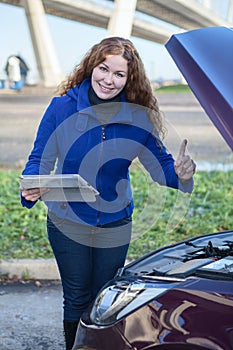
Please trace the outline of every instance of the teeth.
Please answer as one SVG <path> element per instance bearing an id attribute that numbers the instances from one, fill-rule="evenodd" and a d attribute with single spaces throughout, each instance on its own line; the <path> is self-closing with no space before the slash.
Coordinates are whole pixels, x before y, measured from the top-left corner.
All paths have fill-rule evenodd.
<path id="1" fill-rule="evenodd" d="M 112 89 L 104 87 L 105 86 L 101 86 L 102 89 L 106 91 L 111 91 Z"/>

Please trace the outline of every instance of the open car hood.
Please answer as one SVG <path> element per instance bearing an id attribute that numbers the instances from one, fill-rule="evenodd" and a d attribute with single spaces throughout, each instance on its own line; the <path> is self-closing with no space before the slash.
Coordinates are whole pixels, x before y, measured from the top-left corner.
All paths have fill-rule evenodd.
<path id="1" fill-rule="evenodd" d="M 232 150 L 233 150 L 233 78 L 233 29 L 224 27 L 212 27 L 208 28 L 203 28 L 173 35 L 166 44 L 165 46 L 190 87 L 209 117 Z"/>

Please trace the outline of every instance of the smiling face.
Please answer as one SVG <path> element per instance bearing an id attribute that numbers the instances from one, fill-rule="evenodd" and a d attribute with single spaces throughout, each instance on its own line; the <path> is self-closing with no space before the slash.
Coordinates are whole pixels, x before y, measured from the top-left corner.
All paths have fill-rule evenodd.
<path id="1" fill-rule="evenodd" d="M 110 99 L 114 97 L 120 93 L 126 85 L 128 70 L 127 60 L 120 55 L 108 55 L 105 60 L 93 69 L 91 80 L 92 87 L 98 97 L 102 99 Z"/>

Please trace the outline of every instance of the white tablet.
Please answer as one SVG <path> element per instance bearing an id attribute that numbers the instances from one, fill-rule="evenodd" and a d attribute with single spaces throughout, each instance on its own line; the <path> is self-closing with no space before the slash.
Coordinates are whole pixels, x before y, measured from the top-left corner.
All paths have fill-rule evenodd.
<path id="1" fill-rule="evenodd" d="M 42 195 L 41 198 L 44 201 L 79 201 L 92 202 L 96 201 L 96 197 L 100 193 L 93 187 L 84 179 L 78 174 L 57 174 L 53 175 L 20 175 L 20 189 L 43 188 L 47 188 L 50 190 Z"/>

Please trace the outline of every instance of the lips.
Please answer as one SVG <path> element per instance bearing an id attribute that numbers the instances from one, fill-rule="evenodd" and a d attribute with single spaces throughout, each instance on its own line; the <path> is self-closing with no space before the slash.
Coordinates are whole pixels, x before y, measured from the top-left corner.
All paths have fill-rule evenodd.
<path id="1" fill-rule="evenodd" d="M 115 89 L 107 87 L 106 87 L 100 84 L 99 85 L 100 89 L 104 92 L 111 92 Z"/>

